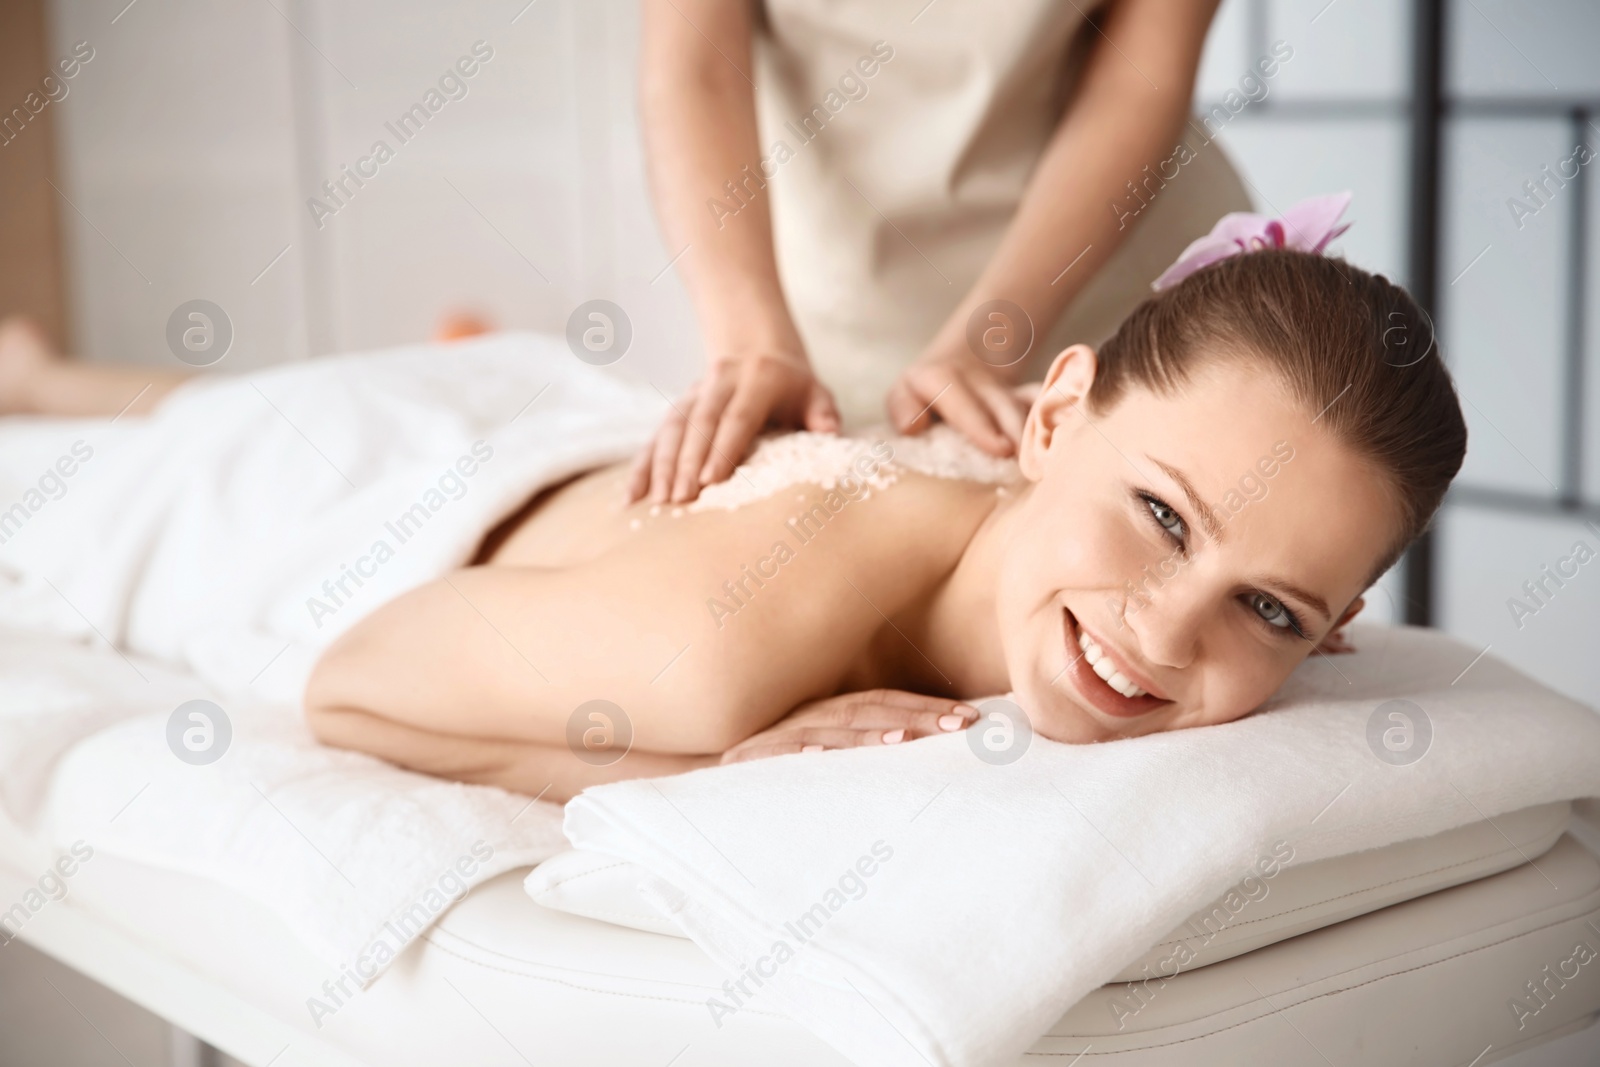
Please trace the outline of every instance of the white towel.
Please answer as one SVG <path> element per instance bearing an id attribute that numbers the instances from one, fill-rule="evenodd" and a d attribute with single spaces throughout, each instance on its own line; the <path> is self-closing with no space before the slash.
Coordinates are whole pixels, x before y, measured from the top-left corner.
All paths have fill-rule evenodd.
<path id="1" fill-rule="evenodd" d="M 0 624 L 32 633 L 0 632 L 0 799 L 7 817 L 35 841 L 64 848 L 80 838 L 111 854 L 213 878 L 273 908 L 331 967 L 369 981 L 461 891 L 504 870 L 540 861 L 561 846 L 558 807 L 494 789 L 446 782 L 315 744 L 300 719 L 300 694 L 317 653 L 370 609 L 466 561 L 486 530 L 545 485 L 628 455 L 646 439 L 665 406 L 655 391 L 625 385 L 574 358 L 559 338 L 506 333 L 472 341 L 323 359 L 244 376 L 198 380 L 177 391 L 149 417 L 111 420 L 0 420 Z M 167 721 L 181 702 L 196 698 L 216 701 L 233 728 L 232 744 L 217 763 L 193 767 L 168 750 Z M 348 568 L 371 572 L 330 595 L 322 583 L 337 583 Z M 394 555 L 361 566 L 380 540 Z"/>
<path id="2" fill-rule="evenodd" d="M 730 972 L 730 983 L 706 1007 L 718 1026 L 756 996 L 767 996 L 856 1063 L 880 1067 L 970 1067 L 1012 1063 L 1072 1005 L 1240 877 L 1282 840 L 1302 863 L 1430 834 L 1546 801 L 1600 795 L 1600 716 L 1436 632 L 1360 627 L 1355 655 L 1308 660 L 1266 710 L 1230 724 L 1077 747 L 1036 739 L 1011 765 L 987 764 L 971 747 L 974 731 L 894 746 L 797 755 L 590 789 L 568 804 L 566 832 L 573 844 L 647 868 L 645 895 Z M 1408 720 L 1417 761 L 1401 765 L 1378 757 L 1404 745 Z"/>
<path id="3" fill-rule="evenodd" d="M 470 887 L 506 870 L 539 862 L 562 847 L 559 806 L 488 787 L 463 785 L 404 771 L 375 759 L 317 745 L 290 706 L 216 694 L 194 677 L 142 659 L 58 638 L 0 630 L 0 804 L 4 818 L 40 847 L 64 851 L 80 840 L 101 853 L 214 879 L 273 910 L 321 958 L 336 981 L 346 970 L 368 982 Z M 220 759 L 208 765 L 186 764 L 168 748 L 168 720 L 181 703 L 213 697 L 231 725 L 232 737 Z"/>
<path id="4" fill-rule="evenodd" d="M 146 419 L 0 422 L 0 565 L 14 580 L 0 591 L 0 619 L 11 625 L 92 637 L 194 669 L 220 690 L 297 699 L 318 652 L 369 610 L 467 560 L 484 533 L 541 487 L 629 455 L 646 440 L 666 405 L 653 390 L 625 384 L 574 358 L 560 338 L 510 332 L 448 345 L 422 345 L 310 361 L 243 376 L 213 376 L 185 384 Z M 37 496 L 5 526 L 3 513 L 62 455 L 72 458 L 61 494 Z"/>

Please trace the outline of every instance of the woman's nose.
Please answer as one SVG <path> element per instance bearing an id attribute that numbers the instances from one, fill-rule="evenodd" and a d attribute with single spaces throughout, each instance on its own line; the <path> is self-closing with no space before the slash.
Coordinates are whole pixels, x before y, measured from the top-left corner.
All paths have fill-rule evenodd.
<path id="1" fill-rule="evenodd" d="M 1145 658 L 1154 665 L 1176 669 L 1188 667 L 1195 660 L 1201 638 L 1205 614 L 1205 599 L 1198 582 L 1183 580 L 1186 575 L 1181 575 L 1157 589 L 1147 588 L 1139 595 L 1130 597 L 1126 609 L 1125 621 L 1134 634 Z"/>

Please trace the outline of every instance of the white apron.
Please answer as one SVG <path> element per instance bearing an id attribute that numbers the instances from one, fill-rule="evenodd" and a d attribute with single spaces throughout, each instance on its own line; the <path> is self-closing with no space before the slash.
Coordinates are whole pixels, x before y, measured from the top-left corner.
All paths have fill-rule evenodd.
<path id="1" fill-rule="evenodd" d="M 764 24 L 758 33 L 756 83 L 763 173 L 767 176 L 780 277 L 802 338 L 821 378 L 834 390 L 848 426 L 883 421 L 885 394 L 903 367 L 916 358 L 976 280 L 1004 235 L 1036 162 L 1054 131 L 1095 32 L 1084 20 L 1100 3 L 1049 0 L 764 0 Z M 1033 351 L 1046 358 L 1073 341 L 1100 342 L 1149 291 L 1149 283 L 1224 213 L 1251 205 L 1220 147 L 1211 144 L 1139 214 L 1127 239 Z"/>

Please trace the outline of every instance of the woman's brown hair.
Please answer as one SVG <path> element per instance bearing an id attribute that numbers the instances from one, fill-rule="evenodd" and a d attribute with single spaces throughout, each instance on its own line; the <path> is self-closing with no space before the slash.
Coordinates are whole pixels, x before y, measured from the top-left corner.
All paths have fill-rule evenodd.
<path id="1" fill-rule="evenodd" d="M 1259 361 L 1276 371 L 1294 399 L 1316 420 L 1386 475 L 1400 521 L 1397 540 L 1372 576 L 1383 573 L 1428 525 L 1465 456 L 1466 429 L 1457 395 L 1440 353 L 1431 320 L 1403 288 L 1339 259 L 1290 250 L 1266 250 L 1236 255 L 1198 271 L 1142 303 L 1099 349 L 1099 368 L 1088 398 L 1092 410 L 1106 410 L 1134 383 L 1167 393 L 1182 385 L 1200 364 L 1223 357 Z"/>

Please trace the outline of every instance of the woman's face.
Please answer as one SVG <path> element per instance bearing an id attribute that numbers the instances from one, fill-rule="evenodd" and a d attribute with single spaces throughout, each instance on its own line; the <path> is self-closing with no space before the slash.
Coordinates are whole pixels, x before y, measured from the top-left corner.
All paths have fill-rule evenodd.
<path id="1" fill-rule="evenodd" d="M 1095 353 L 1076 345 L 1058 357 L 1029 416 L 1017 458 L 1032 488 L 1017 505 L 1000 568 L 997 607 L 1008 676 L 1036 731 L 1055 740 L 1078 743 L 1230 721 L 1260 706 L 1315 647 L 1358 611 L 1368 574 L 1394 538 L 1398 519 L 1374 470 L 1299 410 L 1274 376 L 1234 360 L 1214 360 L 1171 397 L 1133 386 L 1111 410 L 1091 413 L 1083 402 L 1096 371 Z"/>

